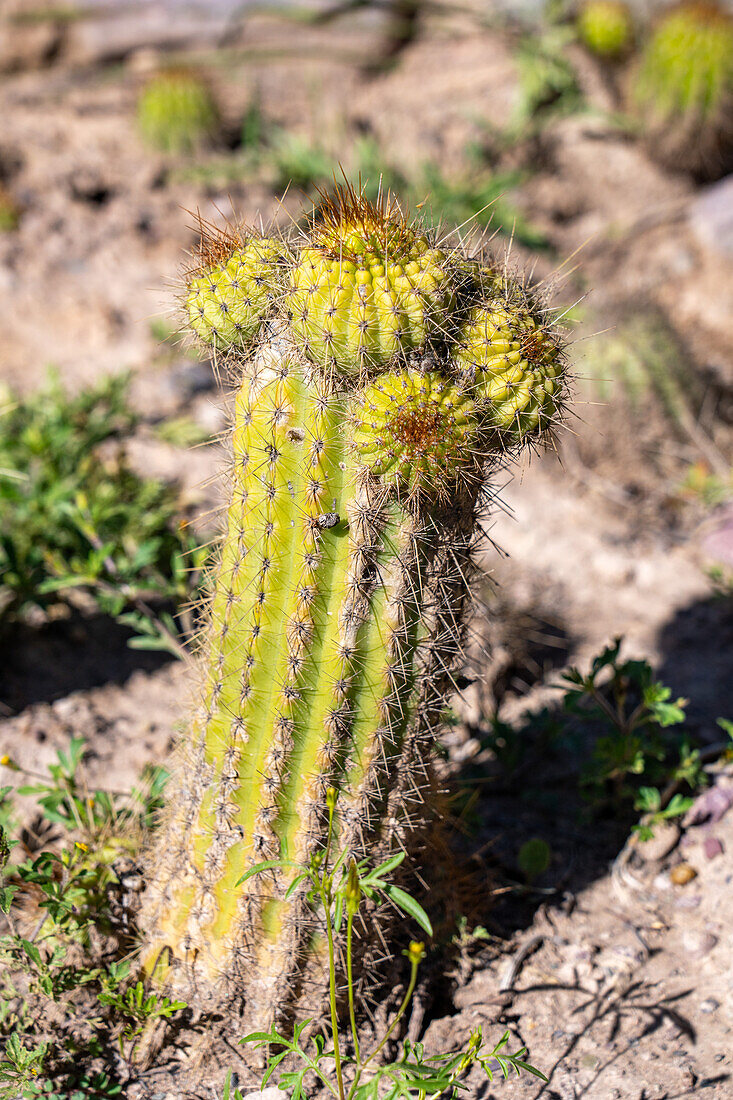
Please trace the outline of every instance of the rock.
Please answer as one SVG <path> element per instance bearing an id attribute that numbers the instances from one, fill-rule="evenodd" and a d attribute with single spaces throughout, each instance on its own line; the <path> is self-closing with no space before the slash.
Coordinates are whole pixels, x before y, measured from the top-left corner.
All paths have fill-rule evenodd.
<path id="1" fill-rule="evenodd" d="M 692 228 L 701 243 L 706 247 L 733 259 L 733 176 L 729 176 L 701 191 L 691 204 L 689 216 Z"/>
<path id="2" fill-rule="evenodd" d="M 702 957 L 708 954 L 718 944 L 718 937 L 709 932 L 691 929 L 687 929 L 683 934 L 682 939 L 683 948 L 690 956 L 697 957 Z"/>
<path id="3" fill-rule="evenodd" d="M 648 840 L 638 842 L 637 852 L 645 862 L 657 862 L 665 858 L 674 848 L 677 844 L 680 836 L 680 829 L 674 822 L 666 821 L 654 826 L 654 835 Z"/>
<path id="4" fill-rule="evenodd" d="M 689 863 L 681 863 L 672 868 L 670 875 L 670 879 L 673 884 L 678 886 L 685 885 L 697 877 L 698 872 Z"/>
<path id="5" fill-rule="evenodd" d="M 703 792 L 695 801 L 685 817 L 683 823 L 685 827 L 707 823 L 713 824 L 719 821 L 733 804 L 733 787 L 724 787 L 717 785 Z M 733 515 L 730 522 L 733 528 Z"/>
<path id="6" fill-rule="evenodd" d="M 242 1100 L 282 1100 L 290 1094 L 284 1092 L 277 1087 L 269 1087 L 263 1090 L 255 1090 L 242 1095 Z"/>
<path id="7" fill-rule="evenodd" d="M 712 836 L 707 836 L 704 841 L 703 846 L 704 853 L 707 859 L 710 860 L 723 853 L 724 849 L 722 842 L 716 837 Z"/>
<path id="8" fill-rule="evenodd" d="M 720 1002 L 712 998 L 708 998 L 700 1004 L 700 1012 L 704 1014 L 710 1014 L 716 1011 L 720 1006 Z"/>

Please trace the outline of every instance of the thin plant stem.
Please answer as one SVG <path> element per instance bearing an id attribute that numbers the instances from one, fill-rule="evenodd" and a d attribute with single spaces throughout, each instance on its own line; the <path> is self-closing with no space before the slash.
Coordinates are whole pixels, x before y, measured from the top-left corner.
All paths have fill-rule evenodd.
<path id="1" fill-rule="evenodd" d="M 366 1067 L 382 1050 L 392 1035 L 410 1003 L 416 984 L 419 962 L 412 962 L 410 979 L 407 990 L 397 1013 L 390 1026 L 382 1039 L 374 1049 L 358 1066 L 354 1081 L 349 1092 L 348 1100 L 352 1097 L 356 1089 L 363 1071 Z"/>
<path id="2" fill-rule="evenodd" d="M 354 914 L 350 911 L 347 918 L 346 952 L 347 970 L 347 979 L 350 1021 L 356 1061 L 358 1066 L 360 1063 L 360 1052 L 356 1022 L 354 999 L 353 970 L 353 952 L 352 947 Z"/>
<path id="3" fill-rule="evenodd" d="M 328 947 L 329 973 L 329 992 L 332 1034 L 334 1050 L 334 1058 L 338 1089 L 339 1100 L 346 1100 L 342 1071 L 336 995 L 335 953 L 331 915 L 331 891 L 324 888 L 323 880 L 328 874 L 327 861 L 324 860 L 324 874 L 318 885 L 325 912 Z"/>

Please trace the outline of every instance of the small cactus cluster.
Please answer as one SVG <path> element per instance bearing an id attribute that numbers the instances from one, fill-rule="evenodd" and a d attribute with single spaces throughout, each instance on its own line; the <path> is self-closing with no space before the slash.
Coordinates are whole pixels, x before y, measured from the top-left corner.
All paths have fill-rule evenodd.
<path id="1" fill-rule="evenodd" d="M 137 104 L 137 121 L 140 134 L 147 145 L 161 152 L 175 155 L 192 154 L 216 139 L 220 123 L 217 105 L 206 83 L 194 72 L 181 68 L 172 68 L 155 74 L 140 91 Z"/>
<path id="2" fill-rule="evenodd" d="M 559 417 L 567 389 L 562 337 L 545 310 L 527 288 L 486 259 L 440 245 L 432 230 L 409 221 L 388 197 L 372 205 L 346 184 L 315 212 L 306 228 L 281 239 L 235 227 L 223 232 L 206 227 L 181 297 L 188 326 L 236 379 L 230 500 L 203 644 L 204 677 L 196 712 L 179 749 L 169 808 L 150 850 L 142 917 L 144 969 L 201 1010 L 213 1013 L 236 1005 L 253 1027 L 266 1026 L 311 990 L 316 1013 L 323 962 L 322 937 L 302 887 L 285 864 L 241 879 L 261 861 L 306 862 L 325 847 L 329 799 L 336 790 L 335 841 L 359 860 L 416 843 L 431 813 L 432 751 L 460 658 L 474 547 L 488 498 L 486 477 L 524 444 L 538 441 Z"/>
<path id="3" fill-rule="evenodd" d="M 634 76 L 631 91 L 632 106 L 642 119 L 653 155 L 665 165 L 703 177 L 721 175 L 733 165 L 733 16 L 712 0 L 689 0 L 668 10 L 657 23 L 643 52 Z"/>
<path id="4" fill-rule="evenodd" d="M 582 43 L 591 53 L 604 60 L 614 61 L 626 55 L 632 46 L 634 37 L 634 27 L 631 12 L 624 0 L 586 0 L 579 11 L 576 23 L 578 35 Z"/>

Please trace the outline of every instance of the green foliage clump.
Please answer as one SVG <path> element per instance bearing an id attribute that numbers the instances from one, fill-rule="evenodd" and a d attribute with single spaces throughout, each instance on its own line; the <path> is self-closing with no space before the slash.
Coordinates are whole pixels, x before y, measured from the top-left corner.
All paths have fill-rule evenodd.
<path id="1" fill-rule="evenodd" d="M 618 59 L 627 53 L 633 44 L 634 30 L 632 17 L 628 5 L 622 0 L 586 0 L 577 16 L 577 29 L 580 40 L 590 52 L 603 59 Z"/>
<path id="2" fill-rule="evenodd" d="M 118 442 L 133 429 L 137 418 L 126 400 L 128 380 L 122 376 L 109 380 L 69 397 L 55 376 L 31 397 L 21 398 L 6 390 L 0 400 L 0 625 L 67 600 L 76 589 L 90 594 L 101 613 L 112 615 L 139 632 L 136 647 L 168 648 L 180 655 L 179 632 L 169 613 L 156 614 L 148 601 L 178 604 L 191 594 L 191 571 L 201 560 L 191 536 L 178 519 L 177 492 L 156 479 L 141 478 L 128 467 Z"/>
<path id="3" fill-rule="evenodd" d="M 130 950 L 134 943 L 125 895 L 139 877 L 135 861 L 144 834 L 150 829 L 159 810 L 167 773 L 158 767 L 147 768 L 138 786 L 127 793 L 91 787 L 84 763 L 86 745 L 75 737 L 43 774 L 24 769 L 5 754 L 0 762 L 23 779 L 21 786 L 0 788 L 0 1099 L 88 1100 L 121 1095 L 122 1084 L 106 1072 L 118 1059 L 129 1062 L 146 1021 L 173 1017 L 186 1005 L 147 991 L 131 979 Z M 16 821 L 14 795 L 34 797 L 39 822 L 34 832 L 45 838 L 40 848 L 29 849 L 28 833 Z"/>
<path id="4" fill-rule="evenodd" d="M 150 147 L 169 154 L 191 154 L 214 141 L 219 128 L 219 112 L 215 101 L 205 82 L 194 73 L 184 69 L 172 69 L 155 75 L 140 92 L 137 105 L 137 122 L 142 138 Z"/>
<path id="5" fill-rule="evenodd" d="M 724 175 L 733 157 L 733 17 L 715 2 L 692 0 L 671 9 L 661 18 L 644 49 L 632 86 L 632 104 L 642 119 L 653 155 L 669 166 L 704 176 Z"/>

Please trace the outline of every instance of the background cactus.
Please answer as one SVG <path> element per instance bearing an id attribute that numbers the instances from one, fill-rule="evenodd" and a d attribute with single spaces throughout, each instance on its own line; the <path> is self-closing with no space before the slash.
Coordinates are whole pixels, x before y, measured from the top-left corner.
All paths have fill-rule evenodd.
<path id="1" fill-rule="evenodd" d="M 319 989 L 322 953 L 303 885 L 284 903 L 293 876 L 280 868 L 239 881 L 254 864 L 271 859 L 306 860 L 325 845 L 328 789 L 338 789 L 336 824 L 339 845 L 369 858 L 415 842 L 431 812 L 431 752 L 459 656 L 485 474 L 500 462 L 515 415 L 497 414 L 485 376 L 494 366 L 479 339 L 476 310 L 490 311 L 493 285 L 503 317 L 490 352 L 518 363 L 531 400 L 543 409 L 534 422 L 535 436 L 550 425 L 550 410 L 524 377 L 545 371 L 554 379 L 553 413 L 561 397 L 560 348 L 530 316 L 533 307 L 521 286 L 506 277 L 490 279 L 458 252 L 444 255 L 424 228 L 408 224 L 390 201 L 373 206 L 345 187 L 302 235 L 280 243 L 265 286 L 259 334 L 248 355 L 238 341 L 230 345 L 241 380 L 235 402 L 231 496 L 204 646 L 206 675 L 196 716 L 182 744 L 168 812 L 148 860 L 148 886 L 142 912 L 145 968 L 190 1002 L 210 1012 L 237 1002 L 250 1023 L 261 1027 L 285 1012 L 306 989 Z M 222 241 L 238 256 L 248 248 L 240 231 L 219 237 L 211 272 L 228 271 Z M 195 291 L 205 315 L 221 300 L 219 282 L 199 274 Z M 469 372 L 463 362 L 473 344 L 456 342 L 467 322 L 486 370 Z M 536 339 L 531 369 L 522 336 L 530 329 Z M 199 336 L 220 347 L 220 334 L 194 324 Z M 523 419 L 514 439 L 528 438 L 531 424 Z"/>
<path id="2" fill-rule="evenodd" d="M 634 36 L 633 20 L 628 5 L 621 0 L 588 0 L 582 6 L 578 14 L 576 24 L 579 38 L 585 47 L 592 53 L 603 59 L 614 60 L 620 58 L 630 50 Z"/>
<path id="3" fill-rule="evenodd" d="M 213 140 L 219 130 L 219 114 L 216 103 L 206 83 L 195 73 L 187 69 L 177 68 L 161 72 L 152 77 L 140 92 L 137 105 L 137 123 L 142 138 L 150 147 L 165 153 L 176 154 L 192 153 Z"/>
<path id="4" fill-rule="evenodd" d="M 733 165 L 733 20 L 728 12 L 713 2 L 690 2 L 674 7 L 661 18 L 643 52 L 631 89 L 632 104 L 643 120 L 651 153 L 667 166 L 705 177 L 722 175 Z"/>

